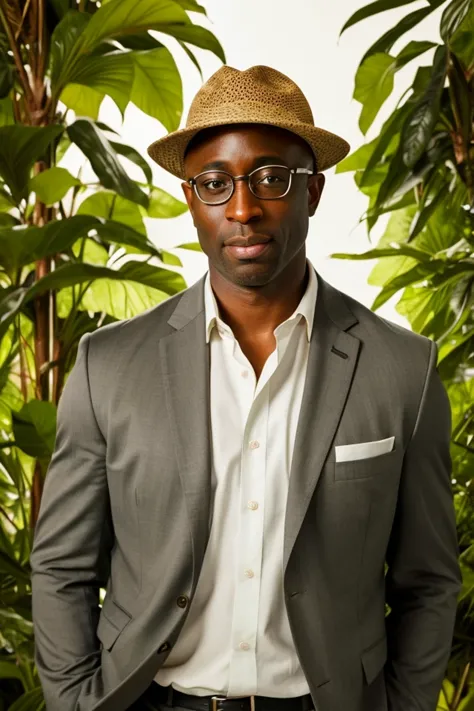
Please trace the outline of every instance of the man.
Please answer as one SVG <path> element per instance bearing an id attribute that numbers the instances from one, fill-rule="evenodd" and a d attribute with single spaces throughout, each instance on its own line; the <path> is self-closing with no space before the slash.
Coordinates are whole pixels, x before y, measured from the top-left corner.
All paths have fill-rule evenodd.
<path id="1" fill-rule="evenodd" d="M 32 559 L 37 661 L 48 711 L 114 711 L 176 708 L 218 711 L 434 711 L 449 656 L 460 578 L 450 476 L 450 407 L 436 368 L 436 344 L 381 318 L 322 279 L 304 254 L 309 218 L 315 213 L 324 187 L 324 171 L 346 156 L 349 148 L 344 140 L 315 126 L 306 97 L 290 79 L 266 66 L 241 72 L 224 66 L 204 85 L 195 98 L 185 128 L 154 143 L 148 151 L 158 163 L 180 178 L 202 248 L 209 260 L 209 272 L 192 287 L 140 315 L 84 335 L 59 405 L 56 446 L 46 481 Z M 108 589 L 101 612 L 98 604 L 100 586 Z"/>

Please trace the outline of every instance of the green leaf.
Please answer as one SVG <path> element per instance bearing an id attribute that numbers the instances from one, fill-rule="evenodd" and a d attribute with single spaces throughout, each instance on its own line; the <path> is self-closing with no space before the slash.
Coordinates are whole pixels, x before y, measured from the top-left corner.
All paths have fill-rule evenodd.
<path id="1" fill-rule="evenodd" d="M 74 60 L 76 56 L 76 48 L 79 38 L 84 31 L 91 18 L 89 13 L 80 12 L 77 10 L 69 10 L 62 19 L 56 26 L 51 37 L 50 60 L 50 65 L 51 87 L 53 96 L 58 95 L 69 78 L 69 73 L 74 65 Z"/>
<path id="2" fill-rule="evenodd" d="M 195 242 L 193 243 L 184 243 L 176 246 L 175 249 L 179 248 L 180 249 L 185 249 L 193 251 L 201 252 L 202 253 L 203 251 L 201 246 L 199 242 Z"/>
<path id="3" fill-rule="evenodd" d="M 182 48 L 191 60 L 197 69 L 201 77 L 201 80 L 203 80 L 203 75 L 201 67 L 195 55 L 194 54 L 185 43 L 180 40 L 178 40 L 178 42 Z"/>
<path id="4" fill-rule="evenodd" d="M 97 220 L 82 216 L 75 216 L 66 220 L 53 221 L 42 227 L 29 227 L 24 225 L 4 228 L 0 228 L 0 263 L 8 272 L 12 272 L 39 259 L 52 255 L 67 249 L 82 235 L 86 235 L 89 230 L 95 227 Z"/>
<path id="5" fill-rule="evenodd" d="M 474 66 L 474 7 L 471 2 L 471 6 L 449 41 L 450 48 L 469 71 Z"/>
<path id="6" fill-rule="evenodd" d="M 136 150 L 134 148 L 127 145 L 112 141 L 110 141 L 110 144 L 117 154 L 122 155 L 142 169 L 148 184 L 150 185 L 153 181 L 153 175 L 151 167 L 145 158 Z"/>
<path id="7" fill-rule="evenodd" d="M 45 127 L 32 127 L 20 125 L 0 127 L 0 174 L 10 189 L 16 203 L 20 203 L 22 199 L 26 198 L 31 168 L 36 161 L 45 154 L 50 145 L 64 130 L 62 126 L 52 125 Z"/>
<path id="8" fill-rule="evenodd" d="M 10 98 L 7 97 L 3 99 L 0 99 L 0 126 L 13 125 L 15 124 L 13 109 L 13 104 Z"/>
<path id="9" fill-rule="evenodd" d="M 440 34 L 443 40 L 447 44 L 449 44 L 451 39 L 461 25 L 468 14 L 473 12 L 472 4 L 472 0 L 454 0 L 448 4 L 442 15 L 440 25 Z"/>
<path id="10" fill-rule="evenodd" d="M 150 203 L 147 211 L 148 217 L 155 218 L 167 218 L 176 217 L 186 212 L 188 208 L 186 203 L 178 200 L 170 194 L 158 187 L 153 187 L 150 196 Z"/>
<path id="11" fill-rule="evenodd" d="M 66 168 L 54 167 L 38 174 L 30 180 L 29 188 L 36 193 L 37 197 L 46 205 L 52 205 L 60 201 L 73 186 L 81 185 L 81 181 L 73 176 Z"/>
<path id="12" fill-rule="evenodd" d="M 29 567 L 20 565 L 16 560 L 9 557 L 5 552 L 0 550 L 0 573 L 13 576 L 18 582 L 29 583 L 30 581 Z"/>
<path id="13" fill-rule="evenodd" d="M 124 197 L 140 204 L 144 207 L 148 208 L 148 196 L 130 179 L 119 161 L 116 153 L 108 140 L 94 122 L 84 118 L 77 120 L 67 128 L 70 139 L 80 148 L 89 160 L 93 169 L 103 186 L 113 190 Z M 114 5 L 116 0 L 110 4 Z"/>
<path id="14" fill-rule="evenodd" d="M 144 52 L 132 52 L 131 57 L 134 68 L 134 79 L 130 98 L 133 103 L 145 113 L 159 120 L 168 131 L 174 131 L 179 127 L 183 106 L 182 84 L 180 75 L 173 57 L 167 48 L 164 47 Z"/>
<path id="15" fill-rule="evenodd" d="M 118 107 L 123 117 L 124 113 L 129 101 L 134 79 L 134 66 L 131 58 L 133 53 L 116 50 L 106 55 L 81 57 L 75 64 L 74 69 L 67 79 L 75 84 L 82 85 L 94 90 L 101 95 L 107 95 L 111 97 Z"/>
<path id="16" fill-rule="evenodd" d="M 349 155 L 343 160 L 337 164 L 335 173 L 340 173 L 356 171 L 364 169 L 366 166 L 368 161 L 372 155 L 378 141 L 378 137 L 370 142 L 362 145 L 359 148 Z"/>
<path id="17" fill-rule="evenodd" d="M 49 401 L 31 400 L 23 406 L 19 412 L 12 411 L 12 428 L 16 444 L 20 449 L 30 456 L 36 458 L 49 459 L 54 450 L 56 431 L 56 406 Z"/>
<path id="18" fill-rule="evenodd" d="M 360 66 L 357 72 L 355 80 L 355 88 L 353 98 L 360 102 L 363 106 L 359 121 L 359 125 L 361 132 L 365 135 L 373 122 L 382 105 L 392 92 L 394 84 L 395 58 L 389 55 L 383 54 L 374 54 L 366 59 Z"/>
<path id="19" fill-rule="evenodd" d="M 16 678 L 21 681 L 23 678 L 20 667 L 13 661 L 0 661 L 0 679 Z"/>
<path id="20" fill-rule="evenodd" d="M 397 56 L 396 59 L 397 70 L 401 68 L 430 49 L 437 46 L 436 43 L 428 41 L 411 41 L 406 46 Z"/>
<path id="21" fill-rule="evenodd" d="M 199 48 L 208 50 L 212 52 L 224 63 L 226 63 L 226 58 L 225 53 L 220 43 L 212 33 L 203 26 L 191 25 L 178 25 L 162 28 L 162 31 L 177 39 L 188 43 Z"/>
<path id="22" fill-rule="evenodd" d="M 427 262 L 431 261 L 430 254 L 421 250 L 397 243 L 394 243 L 393 248 L 376 248 L 363 253 L 334 253 L 330 255 L 333 258 L 356 260 L 363 260 L 380 258 L 385 257 L 390 257 L 402 255 L 411 257 L 420 262 Z"/>
<path id="23" fill-rule="evenodd" d="M 403 17 L 400 21 L 373 44 L 365 54 L 361 61 L 361 63 L 373 54 L 389 52 L 397 40 L 407 32 L 412 29 L 421 22 L 440 6 L 446 0 L 433 0 L 429 7 L 422 8 L 411 13 Z"/>
<path id="24" fill-rule="evenodd" d="M 132 318 L 170 297 L 167 293 L 161 290 L 129 280 L 103 279 L 96 279 L 86 291 L 79 306 L 80 310 L 90 311 L 96 313 L 104 312 L 113 317 L 120 320 Z M 68 311 L 72 305 L 72 294 L 70 293 L 66 296 L 70 303 Z M 60 293 L 64 300 L 64 290 Z"/>
<path id="25" fill-rule="evenodd" d="M 196 0 L 175 0 L 182 8 L 188 11 L 192 11 L 202 13 L 206 15 L 207 14 L 205 8 L 197 3 Z"/>
<path id="26" fill-rule="evenodd" d="M 100 107 L 106 94 L 101 93 L 95 89 L 80 84 L 72 83 L 68 83 L 63 90 L 59 98 L 67 107 L 75 112 L 77 116 L 85 116 L 93 119 L 97 119 L 99 115 Z"/>
<path id="27" fill-rule="evenodd" d="M 346 30 L 357 23 L 367 18 L 379 13 L 413 3 L 417 0 L 377 0 L 356 11 L 345 24 L 341 30 L 340 35 Z"/>
<path id="28" fill-rule="evenodd" d="M 79 206 L 76 212 L 77 215 L 90 215 L 103 218 L 127 225 L 135 231 L 146 237 L 146 230 L 140 209 L 138 205 L 112 192 L 106 191 L 98 191 L 84 200 Z"/>
<path id="29" fill-rule="evenodd" d="M 8 54 L 0 48 L 0 99 L 7 97 L 13 85 L 14 74 L 12 66 L 9 60 Z"/>
<path id="30" fill-rule="evenodd" d="M 45 711 L 45 704 L 43 694 L 41 687 L 35 687 L 35 688 L 27 692 L 21 696 L 9 707 L 9 711 Z"/>
<path id="31" fill-rule="evenodd" d="M 114 0 L 101 7 L 91 18 L 81 37 L 81 52 L 86 52 L 96 47 L 104 40 L 128 33 L 135 33 L 152 29 L 166 32 L 167 27 L 175 24 L 190 25 L 191 22 L 186 13 L 177 3 L 170 0 Z"/>
<path id="32" fill-rule="evenodd" d="M 409 235 L 409 231 L 417 208 L 415 205 L 406 208 L 394 211 L 390 216 L 385 232 L 378 241 L 378 248 L 384 248 L 396 242 L 401 243 L 406 243 Z M 411 268 L 416 265 L 416 261 L 411 257 L 403 255 L 397 256 L 382 259 L 374 266 L 367 279 L 368 283 L 375 286 L 383 286 L 395 276 L 406 272 Z"/>
<path id="33" fill-rule="evenodd" d="M 396 276 L 389 281 L 387 283 L 374 301 L 371 310 L 377 310 L 381 306 L 400 290 L 410 285 L 418 283 L 434 273 L 444 264 L 441 260 L 432 260 L 428 263 L 419 263 L 406 272 Z"/>
<path id="34" fill-rule="evenodd" d="M 417 237 L 419 233 L 423 230 L 442 201 L 445 197 L 445 189 L 441 189 L 423 209 L 418 215 L 411 228 L 409 237 L 409 241 L 411 241 Z"/>
<path id="35" fill-rule="evenodd" d="M 431 81 L 424 94 L 415 107 L 409 119 L 404 126 L 402 134 L 403 161 L 406 166 L 413 167 L 425 150 L 431 137 L 439 115 L 441 97 L 445 82 L 447 71 L 447 51 L 445 46 L 439 46 L 435 54 Z"/>

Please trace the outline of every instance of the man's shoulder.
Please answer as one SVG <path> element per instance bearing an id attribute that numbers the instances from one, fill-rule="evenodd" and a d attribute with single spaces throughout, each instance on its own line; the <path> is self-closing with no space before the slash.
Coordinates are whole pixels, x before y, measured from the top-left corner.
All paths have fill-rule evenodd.
<path id="1" fill-rule="evenodd" d="M 365 349 L 369 350 L 388 361 L 402 358 L 413 365 L 420 360 L 420 365 L 425 364 L 430 357 L 433 341 L 424 335 L 417 333 L 402 325 L 381 316 L 353 297 L 343 292 L 338 290 L 350 310 L 357 319 L 357 323 L 349 329 L 349 332 L 361 340 Z"/>
<path id="2" fill-rule="evenodd" d="M 197 285 L 194 284 L 179 292 L 172 295 L 155 305 L 135 316 L 110 323 L 102 326 L 90 334 L 90 338 L 94 346 L 102 346 L 107 344 L 113 347 L 123 344 L 132 342 L 136 339 L 142 340 L 147 337 L 160 338 L 167 335 L 175 330 L 168 322 L 181 299 Z"/>

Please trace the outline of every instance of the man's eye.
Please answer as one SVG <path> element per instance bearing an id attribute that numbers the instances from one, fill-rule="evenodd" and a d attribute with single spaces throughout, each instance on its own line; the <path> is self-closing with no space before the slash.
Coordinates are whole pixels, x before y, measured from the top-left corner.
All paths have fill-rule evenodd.
<path id="1" fill-rule="evenodd" d="M 268 175 L 257 181 L 261 184 L 272 185 L 273 185 L 283 181 L 282 180 L 279 176 L 275 175 Z"/>
<path id="2" fill-rule="evenodd" d="M 225 187 L 225 183 L 223 181 L 217 180 L 210 180 L 204 183 L 204 187 L 209 190 L 217 190 L 221 189 Z"/>

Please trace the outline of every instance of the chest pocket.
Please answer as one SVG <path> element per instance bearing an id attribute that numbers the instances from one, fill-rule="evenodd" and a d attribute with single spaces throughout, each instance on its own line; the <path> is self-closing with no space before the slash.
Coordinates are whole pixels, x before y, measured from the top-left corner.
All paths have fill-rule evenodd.
<path id="1" fill-rule="evenodd" d="M 350 461 L 343 461 L 337 462 L 333 459 L 332 464 L 334 467 L 334 481 L 350 481 L 375 477 L 385 477 L 396 474 L 400 472 L 403 460 L 403 450 L 399 447 L 391 451 L 377 456 Z"/>

